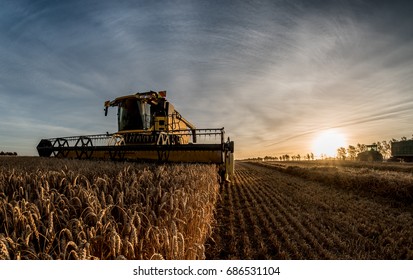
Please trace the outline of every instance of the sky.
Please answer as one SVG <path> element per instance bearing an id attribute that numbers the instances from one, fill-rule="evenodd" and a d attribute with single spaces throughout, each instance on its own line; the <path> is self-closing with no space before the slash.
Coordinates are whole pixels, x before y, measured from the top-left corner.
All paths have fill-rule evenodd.
<path id="1" fill-rule="evenodd" d="M 257 1 L 75 1 L 0 0 L 0 150 L 26 155 L 37 155 L 36 147 L 41 138 L 116 132 L 116 110 L 109 111 L 109 116 L 104 117 L 103 101 L 137 92 L 166 90 L 169 100 L 184 117 L 200 128 L 225 127 L 226 135 L 234 141 L 237 158 L 312 152 L 314 139 L 326 131 L 333 129 L 345 137 L 346 144 L 369 143 L 405 136 L 410 138 L 413 133 L 413 1 L 323 1 L 309 0 L 295 1 L 279 0 Z"/>

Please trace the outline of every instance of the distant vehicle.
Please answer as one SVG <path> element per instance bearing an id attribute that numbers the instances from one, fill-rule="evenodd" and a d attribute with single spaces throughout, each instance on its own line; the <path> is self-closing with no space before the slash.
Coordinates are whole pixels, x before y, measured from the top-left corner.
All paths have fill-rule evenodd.
<path id="1" fill-rule="evenodd" d="M 413 160 L 413 140 L 401 140 L 403 141 L 392 142 L 391 145 L 391 156 L 390 161 L 399 161 L 412 162 Z"/>
<path id="2" fill-rule="evenodd" d="M 366 145 L 367 149 L 366 151 L 362 152 L 357 155 L 357 160 L 360 161 L 366 161 L 370 162 L 377 161 L 383 161 L 383 155 L 379 152 L 376 144 L 371 144 L 373 145 Z"/>

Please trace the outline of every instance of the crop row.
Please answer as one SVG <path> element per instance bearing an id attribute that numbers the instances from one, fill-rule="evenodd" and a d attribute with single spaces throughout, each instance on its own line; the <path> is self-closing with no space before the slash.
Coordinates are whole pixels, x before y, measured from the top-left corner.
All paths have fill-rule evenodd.
<path id="1" fill-rule="evenodd" d="M 340 188 L 283 172 L 267 166 L 237 162 L 234 184 L 221 190 L 221 198 L 218 204 L 217 223 L 209 245 L 213 250 L 208 251 L 207 257 L 217 259 L 380 259 L 413 259 L 413 220 L 408 206 L 397 208 L 374 195 L 361 196 L 347 188 Z"/>

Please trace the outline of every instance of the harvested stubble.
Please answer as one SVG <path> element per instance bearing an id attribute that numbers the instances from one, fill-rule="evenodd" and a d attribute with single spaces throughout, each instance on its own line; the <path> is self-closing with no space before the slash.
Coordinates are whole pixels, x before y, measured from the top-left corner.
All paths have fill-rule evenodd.
<path id="1" fill-rule="evenodd" d="M 153 165 L 32 158 L 1 158 L 0 174 L 0 259 L 205 259 L 204 244 L 211 232 L 211 225 L 219 188 L 216 166 L 210 165 Z"/>
<path id="2" fill-rule="evenodd" d="M 369 191 L 363 174 L 375 174 L 367 170 L 362 170 L 360 190 L 351 185 L 346 186 L 345 181 L 334 185 L 323 179 L 322 174 L 332 174 L 344 179 L 346 175 L 358 176 L 354 171 L 338 170 L 327 168 L 308 169 L 304 167 L 277 169 L 271 166 L 246 162 L 237 162 L 233 184 L 222 189 L 216 215 L 217 223 L 207 251 L 207 258 L 214 259 L 343 259 L 352 260 L 369 259 L 390 260 L 413 259 L 413 226 L 412 205 L 396 197 L 385 199 L 384 193 L 373 190 Z M 396 187 L 401 185 L 408 175 L 404 173 L 394 178 Z M 303 177 L 310 172 L 315 172 L 311 177 Z M 382 177 L 387 177 L 383 172 Z M 387 181 L 392 180 L 388 176 Z"/>
<path id="3" fill-rule="evenodd" d="M 310 181 L 314 181 L 354 191 L 369 196 L 378 196 L 391 201 L 396 204 L 409 205 L 413 202 L 413 178 L 412 174 L 404 171 L 391 171 L 397 168 L 393 166 L 389 166 L 393 169 L 389 170 L 385 169 L 387 165 L 382 165 L 381 168 L 377 168 L 378 164 L 374 165 L 369 165 L 365 163 L 364 168 L 357 162 L 349 163 L 343 167 L 343 164 L 331 165 L 325 166 L 322 162 L 309 163 L 305 162 L 301 163 L 279 163 L 275 162 L 259 163 L 253 163 L 266 166 L 281 172 L 300 177 Z M 349 164 L 354 164 L 355 167 Z"/>

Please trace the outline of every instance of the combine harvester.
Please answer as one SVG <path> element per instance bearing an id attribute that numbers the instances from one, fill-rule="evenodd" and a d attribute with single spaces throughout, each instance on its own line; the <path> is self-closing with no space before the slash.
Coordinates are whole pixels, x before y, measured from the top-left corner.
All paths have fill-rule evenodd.
<path id="1" fill-rule="evenodd" d="M 186 163 L 206 163 L 219 165 L 219 170 L 221 177 L 224 181 L 229 181 L 234 172 L 234 142 L 229 139 L 225 140 L 224 128 L 212 129 L 198 129 L 183 117 L 166 98 L 166 91 L 155 92 L 151 91 L 119 97 L 112 101 L 105 101 L 105 117 L 109 107 L 118 107 L 118 132 L 95 135 L 76 136 L 42 139 L 36 148 L 40 157 L 49 157 L 82 159 L 148 161 Z"/>
<path id="2" fill-rule="evenodd" d="M 360 161 L 365 161 L 372 162 L 379 161 L 383 161 L 383 156 L 378 150 L 378 148 L 376 144 L 371 144 L 373 145 L 366 145 L 367 150 L 358 154 L 357 156 L 357 160 Z"/>

